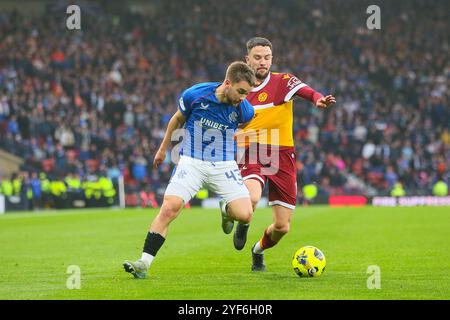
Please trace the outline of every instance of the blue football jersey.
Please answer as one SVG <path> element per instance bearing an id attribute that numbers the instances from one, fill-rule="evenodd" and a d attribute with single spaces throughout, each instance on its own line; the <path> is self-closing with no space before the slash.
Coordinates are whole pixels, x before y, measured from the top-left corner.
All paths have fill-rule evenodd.
<path id="1" fill-rule="evenodd" d="M 186 130 L 180 150 L 180 154 L 205 161 L 224 161 L 235 160 L 236 144 L 234 139 L 234 135 L 239 124 L 248 122 L 253 118 L 254 114 L 253 106 L 245 99 L 236 107 L 229 104 L 219 102 L 215 95 L 215 89 L 222 84 L 214 81 L 207 83 L 201 83 L 193 86 L 184 91 L 178 101 L 178 107 L 180 111 L 186 118 L 186 122 L 184 127 Z"/>

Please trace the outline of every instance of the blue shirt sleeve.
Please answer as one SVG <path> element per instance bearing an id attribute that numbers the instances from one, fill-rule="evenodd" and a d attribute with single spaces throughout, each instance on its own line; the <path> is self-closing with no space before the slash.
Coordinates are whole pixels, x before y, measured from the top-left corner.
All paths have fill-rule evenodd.
<path id="1" fill-rule="evenodd" d="M 245 123 L 251 120 L 254 116 L 254 109 L 252 105 L 247 101 L 249 100 L 244 99 L 240 105 L 240 107 L 239 105 L 241 111 L 240 114 L 241 116 L 240 123 Z"/>
<path id="2" fill-rule="evenodd" d="M 184 91 L 181 95 L 178 100 L 178 108 L 183 115 L 183 116 L 188 117 L 190 114 L 192 110 L 193 97 L 193 93 L 191 88 L 189 88 Z"/>

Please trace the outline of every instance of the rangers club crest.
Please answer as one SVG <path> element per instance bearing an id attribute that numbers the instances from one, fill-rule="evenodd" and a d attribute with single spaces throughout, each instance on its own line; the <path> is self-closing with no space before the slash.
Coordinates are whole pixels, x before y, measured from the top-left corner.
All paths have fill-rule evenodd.
<path id="1" fill-rule="evenodd" d="M 229 118 L 230 122 L 237 122 L 237 117 L 238 117 L 236 112 L 234 110 L 231 114 L 230 112 Z"/>

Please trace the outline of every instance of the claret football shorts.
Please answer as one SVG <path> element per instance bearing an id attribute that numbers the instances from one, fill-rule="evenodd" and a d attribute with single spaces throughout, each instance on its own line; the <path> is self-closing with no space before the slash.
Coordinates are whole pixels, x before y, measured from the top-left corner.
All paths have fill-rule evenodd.
<path id="1" fill-rule="evenodd" d="M 263 187 L 268 183 L 269 193 L 269 205 L 280 205 L 287 208 L 295 209 L 297 192 L 296 169 L 296 160 L 294 147 L 287 147 L 281 146 L 277 147 L 255 144 L 245 148 L 241 159 L 239 159 L 238 164 L 244 181 L 248 179 L 254 179 L 260 182 Z"/>

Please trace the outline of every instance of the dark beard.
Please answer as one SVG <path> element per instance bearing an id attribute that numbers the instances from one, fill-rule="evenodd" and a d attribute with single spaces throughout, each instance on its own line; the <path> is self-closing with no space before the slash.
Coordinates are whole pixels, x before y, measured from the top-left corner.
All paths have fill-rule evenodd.
<path id="1" fill-rule="evenodd" d="M 269 72 L 270 71 L 266 71 L 264 75 L 262 75 L 257 72 L 256 73 L 255 75 L 257 79 L 262 81 L 268 76 Z"/>

